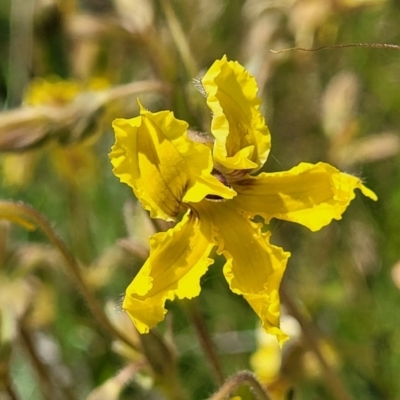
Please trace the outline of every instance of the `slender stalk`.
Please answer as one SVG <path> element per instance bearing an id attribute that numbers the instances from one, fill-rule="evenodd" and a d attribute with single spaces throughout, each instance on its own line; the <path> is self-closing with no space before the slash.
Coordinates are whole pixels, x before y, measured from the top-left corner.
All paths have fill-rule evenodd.
<path id="1" fill-rule="evenodd" d="M 28 81 L 32 62 L 33 36 L 33 21 L 35 1 L 11 0 L 10 17 L 10 29 L 9 52 L 8 79 L 8 104 L 10 108 L 20 104 L 22 95 L 24 88 Z"/>
<path id="2" fill-rule="evenodd" d="M 133 342 L 128 337 L 113 326 L 106 315 L 101 305 L 98 301 L 96 297 L 87 285 L 82 275 L 77 261 L 69 251 L 67 247 L 60 237 L 55 232 L 48 221 L 37 211 L 33 207 L 20 203 L 16 203 L 4 201 L 0 201 L 0 211 L 4 213 L 8 219 L 18 222 L 27 227 L 29 220 L 36 226 L 40 228 L 54 246 L 58 249 L 65 261 L 67 268 L 79 291 L 86 301 L 89 308 L 95 318 L 99 324 L 110 336 L 121 340 L 132 348 L 136 348 Z"/>
<path id="3" fill-rule="evenodd" d="M 195 298 L 191 300 L 186 302 L 185 303 L 185 307 L 193 326 L 194 327 L 200 343 L 206 357 L 213 371 L 215 379 L 218 385 L 222 385 L 225 380 L 224 374 L 222 368 L 215 350 L 215 346 L 209 333 L 208 329 L 202 316 L 197 306 Z"/>
<path id="4" fill-rule="evenodd" d="M 317 48 L 307 48 L 297 47 L 287 48 L 280 50 L 274 50 L 270 49 L 270 52 L 277 54 L 284 52 L 293 51 L 298 51 L 313 52 L 322 50 L 335 49 L 352 48 L 357 47 L 370 48 L 385 49 L 389 49 L 400 50 L 400 45 L 393 44 L 379 43 L 351 43 L 347 44 L 341 44 L 335 45 L 321 46 Z"/>
<path id="5" fill-rule="evenodd" d="M 178 367 L 177 369 L 176 355 L 175 351 L 166 341 L 163 336 L 156 329 L 152 329 L 147 335 L 139 335 L 139 339 L 141 344 L 141 350 L 153 372 L 156 386 L 158 385 L 168 399 L 179 400 L 186 400 L 187 398 L 186 394 L 180 385 Z"/>
<path id="6" fill-rule="evenodd" d="M 104 91 L 104 103 L 106 103 L 121 99 L 142 93 L 150 92 L 167 93 L 170 91 L 170 87 L 166 84 L 162 82 L 155 80 L 146 80 L 142 81 L 138 81 L 122 85 L 116 86 Z"/>
<path id="7" fill-rule="evenodd" d="M 352 400 L 352 397 L 348 393 L 340 377 L 334 369 L 328 363 L 319 348 L 319 336 L 317 332 L 317 328 L 313 325 L 311 321 L 306 318 L 282 286 L 281 288 L 281 297 L 289 312 L 299 323 L 302 329 L 304 338 L 308 346 L 315 355 L 320 363 L 325 381 L 330 390 L 333 397 L 337 400 Z"/>
<path id="8" fill-rule="evenodd" d="M 53 245 L 59 250 L 65 261 L 69 271 L 97 321 L 106 332 L 112 336 L 120 339 L 133 348 L 137 349 L 137 346 L 126 336 L 112 325 L 94 295 L 87 286 L 81 274 L 79 266 L 76 260 L 69 251 L 65 244 L 56 234 L 46 219 L 33 208 L 24 204 L 0 201 L 0 218 L 5 218 L 31 229 L 35 226 L 39 227 L 45 234 Z M 152 351 L 148 349 L 144 352 L 148 358 L 149 363 L 155 374 L 160 373 L 159 369 L 155 363 L 165 362 L 165 356 L 160 362 L 160 351 L 166 350 L 163 340 L 156 335 L 144 335 L 140 337 L 142 344 L 145 343 L 152 347 Z M 175 364 L 170 366 L 167 371 L 161 371 L 161 378 L 167 377 L 162 382 L 165 390 L 172 399 L 183 400 L 186 398 L 177 381 Z"/>
<path id="9" fill-rule="evenodd" d="M 61 393 L 60 387 L 63 387 L 55 382 L 55 378 L 50 372 L 47 367 L 42 361 L 37 353 L 33 342 L 28 330 L 22 325 L 19 325 L 19 335 L 24 346 L 28 356 L 36 372 L 39 379 L 40 384 L 40 388 L 44 397 L 45 398 L 49 398 L 56 400 L 65 398 L 70 400 L 74 400 L 75 398 L 70 391 L 63 388 Z"/>
<path id="10" fill-rule="evenodd" d="M 181 58 L 188 74 L 192 78 L 196 76 L 198 70 L 195 62 L 190 50 L 189 44 L 187 40 L 187 36 L 183 31 L 178 19 L 175 14 L 172 6 L 169 0 L 161 0 L 160 3 L 166 18 L 167 23 L 173 39 L 174 40 Z"/>
<path id="11" fill-rule="evenodd" d="M 264 389 L 253 373 L 246 371 L 241 371 L 226 380 L 226 381 L 220 388 L 209 400 L 223 400 L 232 395 L 236 389 L 245 384 L 251 387 L 253 393 L 257 400 L 271 400 L 271 398 L 267 391 Z"/>

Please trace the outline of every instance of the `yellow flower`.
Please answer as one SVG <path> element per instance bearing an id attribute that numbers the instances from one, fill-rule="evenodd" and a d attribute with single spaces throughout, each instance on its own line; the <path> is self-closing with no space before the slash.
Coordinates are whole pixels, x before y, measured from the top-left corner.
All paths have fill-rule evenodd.
<path id="1" fill-rule="evenodd" d="M 256 345 L 256 350 L 250 357 L 250 364 L 254 372 L 262 385 L 266 387 L 270 395 L 271 399 L 278 400 L 283 400 L 288 398 L 287 393 L 294 383 L 289 381 L 286 364 L 291 360 L 286 356 L 289 354 L 297 354 L 297 349 L 301 340 L 301 328 L 297 320 L 290 315 L 284 314 L 281 317 L 281 327 L 285 333 L 289 334 L 290 338 L 284 345 L 283 349 L 277 342 L 274 337 L 259 328 L 255 329 Z M 284 353 L 286 353 L 285 359 L 283 359 Z"/>
<path id="2" fill-rule="evenodd" d="M 0 160 L 0 168 L 3 172 L 4 185 L 18 189 L 30 183 L 34 175 L 36 167 L 45 151 L 48 155 L 57 173 L 71 184 L 92 182 L 96 177 L 97 170 L 96 166 L 97 162 L 93 149 L 93 145 L 97 140 L 97 133 L 101 133 L 102 119 L 100 122 L 89 127 L 87 136 L 81 140 L 61 144 L 70 133 L 69 131 L 54 135 L 59 140 L 49 144 L 43 144 L 39 147 L 25 152 L 4 155 Z M 63 80 L 56 76 L 52 76 L 48 79 L 36 78 L 30 83 L 24 96 L 24 105 L 34 107 L 49 106 L 62 108 L 70 104 L 81 94 L 86 91 L 100 91 L 110 86 L 105 78 L 92 78 L 85 84 L 75 80 Z"/>
<path id="3" fill-rule="evenodd" d="M 256 95 L 258 90 L 255 80 L 239 63 L 224 58 L 215 62 L 201 80 L 213 116 L 211 130 L 214 142 L 212 150 L 200 141 L 191 141 L 188 136 L 188 124 L 175 118 L 172 112 L 164 111 L 153 113 L 144 109 L 140 103 L 140 116 L 130 119 L 117 119 L 112 123 L 117 138 L 110 154 L 114 174 L 123 182 L 129 185 L 151 217 L 176 221 L 182 209 L 186 213 L 175 227 L 150 237 L 151 250 L 149 258 L 127 289 L 123 307 L 129 314 L 140 332 L 145 333 L 164 318 L 166 300 L 193 298 L 200 293 L 200 279 L 214 261 L 208 257 L 213 248 L 226 259 L 223 271 L 231 290 L 244 297 L 259 317 L 265 330 L 283 342 L 287 337 L 279 328 L 280 305 L 279 286 L 290 253 L 269 243 L 270 233 L 262 233 L 262 224 L 253 222 L 254 216 L 262 216 L 267 224 L 273 217 L 299 223 L 315 231 L 330 223 L 334 219 L 339 219 L 355 195 L 356 187 L 373 200 L 377 196 L 364 186 L 358 178 L 341 172 L 326 163 L 311 164 L 303 163 L 286 172 L 264 173 L 255 176 L 249 175 L 263 166 L 270 149 L 270 134 L 259 108 L 260 100 Z"/>
<path id="4" fill-rule="evenodd" d="M 51 76 L 49 79 L 37 78 L 32 81 L 28 87 L 24 95 L 24 104 L 32 106 L 40 106 L 44 105 L 57 106 L 62 106 L 71 102 L 81 93 L 85 91 L 99 91 L 109 87 L 109 83 L 106 79 L 98 77 L 92 78 L 85 84 L 75 80 L 63 80 L 57 76 Z"/>

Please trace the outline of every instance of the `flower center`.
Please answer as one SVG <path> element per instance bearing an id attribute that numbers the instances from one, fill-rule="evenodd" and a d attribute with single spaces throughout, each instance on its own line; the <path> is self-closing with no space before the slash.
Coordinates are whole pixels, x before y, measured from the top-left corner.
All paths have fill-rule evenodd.
<path id="1" fill-rule="evenodd" d="M 228 181 L 224 174 L 215 168 L 212 169 L 211 174 L 215 177 L 223 184 L 227 187 L 231 188 L 231 186 Z M 205 198 L 211 201 L 225 201 L 225 199 L 217 195 L 210 194 L 205 197 Z"/>

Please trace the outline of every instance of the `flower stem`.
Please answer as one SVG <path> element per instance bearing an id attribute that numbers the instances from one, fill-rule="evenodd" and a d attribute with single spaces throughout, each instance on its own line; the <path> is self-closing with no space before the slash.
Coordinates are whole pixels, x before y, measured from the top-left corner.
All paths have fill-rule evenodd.
<path id="1" fill-rule="evenodd" d="M 249 371 L 241 371 L 230 377 L 226 381 L 220 388 L 209 400 L 224 400 L 243 384 L 247 384 L 251 388 L 254 395 L 257 400 L 271 400 L 271 398 L 267 392 L 256 378 L 254 374 Z"/>
<path id="2" fill-rule="evenodd" d="M 197 73 L 197 67 L 191 52 L 187 37 L 184 32 L 176 16 L 172 6 L 170 0 L 161 0 L 160 4 L 165 15 L 167 23 L 173 39 L 174 40 L 184 65 L 188 74 L 191 78 L 195 77 Z"/>
<path id="3" fill-rule="evenodd" d="M 74 400 L 75 396 L 66 387 L 62 387 L 59 382 L 55 382 L 55 377 L 50 372 L 48 368 L 42 361 L 37 353 L 29 331 L 24 325 L 20 325 L 19 330 L 19 335 L 27 353 L 36 372 L 39 379 L 41 390 L 44 398 L 59 399 L 64 399 Z"/>
<path id="4" fill-rule="evenodd" d="M 133 82 L 126 84 L 113 87 L 103 92 L 103 100 L 105 105 L 114 101 L 122 99 L 126 97 L 130 97 L 141 93 L 156 92 L 165 94 L 169 92 L 170 88 L 167 84 L 160 81 L 154 80 L 146 80 L 140 81 Z"/>
<path id="5" fill-rule="evenodd" d="M 36 226 L 40 228 L 50 241 L 58 250 L 61 254 L 66 264 L 67 268 L 79 291 L 86 301 L 89 308 L 95 318 L 99 324 L 111 337 L 119 339 L 132 348 L 136 348 L 133 342 L 124 334 L 115 328 L 109 320 L 104 311 L 101 305 L 94 294 L 87 285 L 82 275 L 78 262 L 70 252 L 64 242 L 55 232 L 45 217 L 32 207 L 24 204 L 5 201 L 0 201 L 0 217 L 4 214 L 6 219 L 16 222 L 26 227 L 32 226 Z"/>
<path id="6" fill-rule="evenodd" d="M 200 343 L 203 349 L 205 355 L 208 360 L 211 367 L 213 371 L 216 382 L 221 386 L 225 380 L 224 374 L 215 350 L 215 346 L 209 333 L 208 329 L 202 316 L 199 310 L 195 299 L 191 300 L 186 302 L 185 307 L 191 321 L 194 327 Z"/>
<path id="7" fill-rule="evenodd" d="M 289 313 L 298 321 L 302 329 L 304 338 L 308 346 L 315 355 L 320 363 L 325 381 L 328 387 L 330 388 L 332 396 L 337 400 L 352 400 L 352 397 L 348 393 L 340 377 L 334 369 L 329 364 L 320 350 L 318 344 L 320 340 L 318 336 L 317 329 L 312 323 L 311 321 L 306 318 L 282 286 L 281 288 L 281 295 L 283 302 L 287 308 Z"/>

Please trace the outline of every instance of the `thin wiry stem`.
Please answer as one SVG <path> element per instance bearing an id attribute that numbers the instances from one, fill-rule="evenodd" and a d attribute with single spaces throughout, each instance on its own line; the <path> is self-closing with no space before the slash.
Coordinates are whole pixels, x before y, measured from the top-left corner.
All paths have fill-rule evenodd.
<path id="1" fill-rule="evenodd" d="M 283 302 L 287 308 L 289 313 L 298 321 L 302 329 L 303 335 L 306 342 L 311 351 L 315 354 L 321 366 L 323 375 L 327 386 L 328 386 L 331 391 L 332 396 L 337 400 L 352 400 L 352 397 L 348 393 L 340 377 L 334 369 L 329 364 L 321 352 L 318 344 L 320 340 L 316 327 L 312 323 L 312 322 L 305 317 L 296 304 L 282 286 L 281 288 L 281 295 Z"/>
<path id="2" fill-rule="evenodd" d="M 55 377 L 51 374 L 47 366 L 43 362 L 37 353 L 31 336 L 28 330 L 22 325 L 19 326 L 19 336 L 30 360 L 39 379 L 40 387 L 44 397 L 55 400 L 60 399 L 64 399 L 74 400 L 75 397 L 67 388 L 63 387 L 55 381 Z"/>
<path id="3" fill-rule="evenodd" d="M 192 78 L 196 76 L 197 72 L 197 67 L 193 57 L 191 53 L 187 37 L 183 31 L 181 26 L 175 14 L 172 6 L 169 0 L 161 0 L 161 5 L 166 18 L 169 29 L 177 47 L 179 53 L 186 69 L 188 73 Z"/>
<path id="4" fill-rule="evenodd" d="M 104 104 L 107 104 L 113 101 L 122 99 L 126 97 L 130 97 L 136 95 L 140 93 L 155 92 L 166 94 L 170 91 L 170 87 L 166 84 L 160 81 L 154 80 L 146 80 L 140 81 L 133 82 L 126 84 L 112 87 L 109 89 L 104 91 Z"/>
<path id="5" fill-rule="evenodd" d="M 209 400 L 222 400 L 226 399 L 234 393 L 234 391 L 244 384 L 247 384 L 251 388 L 254 395 L 257 400 L 271 400 L 271 398 L 267 391 L 265 390 L 257 379 L 254 374 L 248 371 L 240 371 L 226 380 L 226 381 L 220 388 Z"/>
<path id="6" fill-rule="evenodd" d="M 0 214 L 5 214 L 8 219 L 18 222 L 26 227 L 31 222 L 35 226 L 39 227 L 62 256 L 66 264 L 68 270 L 82 296 L 84 297 L 91 312 L 99 324 L 111 337 L 120 339 L 130 347 L 136 348 L 133 342 L 124 334 L 115 328 L 109 320 L 93 292 L 88 287 L 82 275 L 78 262 L 70 252 L 64 242 L 55 232 L 48 221 L 37 211 L 33 207 L 20 203 L 16 203 L 4 201 L 0 201 Z"/>
<path id="7" fill-rule="evenodd" d="M 270 49 L 270 52 L 277 54 L 290 51 L 300 51 L 313 52 L 322 50 L 333 49 L 351 48 L 358 47 L 368 48 L 389 49 L 400 50 L 400 45 L 393 44 L 377 43 L 352 43 L 348 44 L 341 44 L 335 45 L 321 46 L 317 48 L 308 48 L 296 47 L 288 48 L 280 50 L 274 50 Z"/>
<path id="8" fill-rule="evenodd" d="M 185 307 L 198 337 L 202 348 L 207 359 L 213 371 L 216 382 L 220 385 L 222 385 L 225 379 L 222 368 L 215 350 L 215 346 L 210 335 L 203 318 L 197 307 L 195 298 L 191 300 L 186 302 Z"/>
<path id="9" fill-rule="evenodd" d="M 99 324 L 111 337 L 116 338 L 122 341 L 132 348 L 137 349 L 137 346 L 125 334 L 114 327 L 110 322 L 97 299 L 84 280 L 77 261 L 69 251 L 65 244 L 52 228 L 47 220 L 41 214 L 31 207 L 20 203 L 0 201 L 0 218 L 4 218 L 18 223 L 28 228 L 39 227 L 45 234 L 53 245 L 59 250 L 65 261 L 67 268 L 71 275 L 80 292 L 87 302 L 89 308 Z M 167 372 L 169 373 L 168 378 L 164 383 L 165 388 L 170 395 L 170 398 L 177 399 L 185 399 L 185 396 L 179 385 L 175 376 L 175 369 L 170 368 Z M 155 368 L 154 359 L 147 359 L 156 374 Z M 152 335 L 146 339 L 151 341 Z M 141 337 L 143 342 L 145 339 Z"/>
<path id="10" fill-rule="evenodd" d="M 9 52 L 8 79 L 8 97 L 7 101 L 10 108 L 14 107 L 20 103 L 24 88 L 29 79 L 29 74 L 31 69 L 33 46 L 33 22 L 35 1 L 12 0 L 10 10 L 10 29 Z"/>

